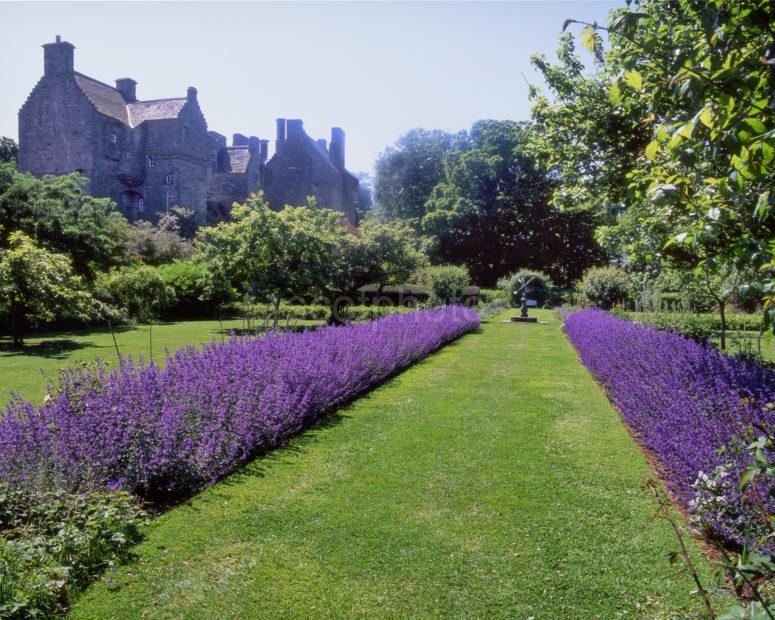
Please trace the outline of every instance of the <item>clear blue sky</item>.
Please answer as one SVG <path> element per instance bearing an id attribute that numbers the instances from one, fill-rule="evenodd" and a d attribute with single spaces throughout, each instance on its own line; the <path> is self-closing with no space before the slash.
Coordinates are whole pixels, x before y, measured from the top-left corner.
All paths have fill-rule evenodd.
<path id="1" fill-rule="evenodd" d="M 274 118 L 302 118 L 309 135 L 329 138 L 330 126 L 341 125 L 347 133 L 347 167 L 354 171 L 371 171 L 377 154 L 414 126 L 458 131 L 483 118 L 526 120 L 529 116 L 527 88 L 520 71 L 533 81 L 540 79 L 528 62 L 534 52 L 553 56 L 564 18 L 600 20 L 623 1 L 544 1 L 528 2 L 241 3 L 175 2 L 0 3 L 0 85 L 0 134 L 17 138 L 17 111 L 42 73 L 42 45 L 58 34 L 75 45 L 76 70 L 111 84 L 117 76 L 137 79 L 139 99 L 185 96 L 186 86 L 195 85 L 210 129 L 229 136 L 235 132 L 274 139 Z"/>

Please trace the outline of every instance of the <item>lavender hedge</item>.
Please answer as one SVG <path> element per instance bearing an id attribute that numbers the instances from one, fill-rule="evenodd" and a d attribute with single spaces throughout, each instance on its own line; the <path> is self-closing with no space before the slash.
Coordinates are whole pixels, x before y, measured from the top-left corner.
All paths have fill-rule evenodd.
<path id="1" fill-rule="evenodd" d="M 775 412 L 766 405 L 775 401 L 775 373 L 763 369 L 754 362 L 735 359 L 678 335 L 616 318 L 601 310 L 584 310 L 568 316 L 564 324 L 565 331 L 584 363 L 607 390 L 609 397 L 642 443 L 659 461 L 671 490 L 685 507 L 699 516 L 702 522 L 727 539 L 739 543 L 752 518 L 746 509 L 754 498 L 757 505 L 766 504 L 771 514 L 775 508 L 772 498 L 767 498 L 767 489 L 774 481 L 764 481 L 752 491 L 741 494 L 737 482 L 751 457 L 744 451 L 718 451 L 723 447 L 735 444 L 735 437 L 743 437 L 757 426 L 772 429 L 775 424 Z"/>
<path id="2" fill-rule="evenodd" d="M 0 480 L 14 486 L 75 490 L 118 487 L 148 497 L 169 493 L 187 493 L 220 479 L 259 452 L 272 448 L 337 405 L 359 395 L 391 375 L 479 325 L 477 313 L 458 306 L 390 316 L 367 323 L 293 333 L 274 333 L 258 339 L 234 338 L 225 343 L 212 342 L 199 350 L 191 345 L 168 356 L 164 367 L 127 359 L 119 370 L 76 370 L 68 374 L 59 393 L 40 407 L 18 400 L 12 402 L 0 424 Z"/>

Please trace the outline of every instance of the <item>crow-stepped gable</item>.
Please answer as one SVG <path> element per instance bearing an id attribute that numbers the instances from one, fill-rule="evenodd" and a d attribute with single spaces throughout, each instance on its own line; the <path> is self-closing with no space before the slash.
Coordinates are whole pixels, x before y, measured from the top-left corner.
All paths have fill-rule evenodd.
<path id="1" fill-rule="evenodd" d="M 44 44 L 44 73 L 19 111 L 19 169 L 38 175 L 80 172 L 90 179 L 89 193 L 114 199 L 129 220 L 143 219 L 154 220 L 175 204 L 193 210 L 201 223 L 226 217 L 232 202 L 244 202 L 251 193 L 262 190 L 272 208 L 304 204 L 311 195 L 320 205 L 342 212 L 353 222 L 358 180 L 344 166 L 344 131 L 333 127 L 329 146 L 325 140 L 314 140 L 305 133 L 301 120 L 277 119 L 277 136 L 274 155 L 268 159 L 269 141 L 234 133 L 231 146 L 223 135 L 210 131 L 199 105 L 196 88 L 189 87 L 185 97 L 140 101 L 137 97 L 137 82 L 130 78 L 118 78 L 114 87 L 74 71 L 74 46 L 57 36 L 55 43 Z"/>

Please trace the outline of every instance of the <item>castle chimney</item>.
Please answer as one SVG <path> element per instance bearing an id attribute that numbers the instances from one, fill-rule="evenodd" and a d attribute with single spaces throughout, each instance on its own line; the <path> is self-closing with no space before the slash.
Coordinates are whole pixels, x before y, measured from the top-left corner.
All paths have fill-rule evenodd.
<path id="1" fill-rule="evenodd" d="M 327 152 L 327 140 L 325 139 L 319 139 L 318 138 L 317 143 L 323 150 Z"/>
<path id="2" fill-rule="evenodd" d="M 259 158 L 262 163 L 265 163 L 268 159 L 268 145 L 269 141 L 265 139 L 260 140 L 260 145 Z"/>
<path id="3" fill-rule="evenodd" d="M 120 78 L 115 81 L 116 85 L 116 89 L 120 92 L 124 99 L 128 103 L 132 103 L 137 101 L 136 92 L 136 86 L 137 82 L 130 78 Z"/>
<path id="4" fill-rule="evenodd" d="M 238 133 L 234 133 L 232 139 L 232 146 L 249 146 L 249 139 L 245 135 Z"/>
<path id="5" fill-rule="evenodd" d="M 300 119 L 289 119 L 286 124 L 287 128 L 287 137 L 289 138 L 292 136 L 300 136 L 304 133 L 303 126 L 303 121 Z"/>
<path id="6" fill-rule="evenodd" d="M 254 136 L 250 136 L 248 141 L 249 149 L 250 153 L 258 153 L 260 150 L 260 141 L 258 137 Z"/>
<path id="7" fill-rule="evenodd" d="M 190 102 L 197 102 L 197 96 L 198 90 L 194 87 L 188 87 L 187 90 L 187 100 Z"/>
<path id="8" fill-rule="evenodd" d="M 340 127 L 334 127 L 331 131 L 331 137 L 329 151 L 329 157 L 331 162 L 338 170 L 343 171 L 345 170 L 345 133 Z"/>
<path id="9" fill-rule="evenodd" d="M 282 118 L 277 118 L 276 121 L 277 130 L 276 145 L 276 151 L 280 152 L 286 137 L 286 119 Z"/>
<path id="10" fill-rule="evenodd" d="M 65 75 L 74 73 L 74 46 L 68 42 L 62 42 L 60 35 L 57 35 L 55 43 L 44 44 L 44 75 Z"/>

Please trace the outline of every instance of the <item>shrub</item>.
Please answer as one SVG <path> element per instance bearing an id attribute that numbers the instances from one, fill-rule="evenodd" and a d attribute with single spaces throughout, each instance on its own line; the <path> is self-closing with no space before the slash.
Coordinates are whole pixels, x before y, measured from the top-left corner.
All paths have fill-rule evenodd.
<path id="1" fill-rule="evenodd" d="M 585 272 L 578 286 L 578 290 L 584 303 L 606 309 L 610 309 L 616 304 L 628 298 L 629 290 L 629 278 L 623 270 L 615 267 L 594 267 Z"/>
<path id="2" fill-rule="evenodd" d="M 749 452 L 719 453 L 721 449 L 752 428 L 774 428 L 775 413 L 766 403 L 775 402 L 775 374 L 750 361 L 732 358 L 675 334 L 619 319 L 599 310 L 586 310 L 570 315 L 564 323 L 566 333 L 585 364 L 606 389 L 609 397 L 645 448 L 657 458 L 671 490 L 686 509 L 696 513 L 705 525 L 727 540 L 741 545 L 750 519 L 746 512 L 746 500 L 736 484 L 722 490 L 727 511 L 721 513 L 709 513 L 707 509 L 708 477 L 722 465 L 731 479 L 738 479 L 752 461 Z M 753 492 L 761 494 L 771 513 L 775 510 L 775 497 L 767 495 L 766 489 L 774 487 L 775 479 L 761 478 Z"/>
<path id="3" fill-rule="evenodd" d="M 411 312 L 413 308 L 402 306 L 369 306 L 356 305 L 344 307 L 343 319 L 356 322 L 380 318 L 394 314 L 403 314 Z M 330 314 L 330 306 L 321 304 L 303 305 L 294 305 L 281 303 L 279 310 L 279 319 L 284 321 L 292 319 L 324 321 L 328 319 Z M 262 322 L 267 316 L 271 319 L 274 315 L 274 304 L 266 304 L 238 303 L 233 305 L 233 311 L 241 317 L 247 317 Z"/>
<path id="4" fill-rule="evenodd" d="M 164 309 L 165 316 L 173 318 L 197 316 L 215 316 L 222 305 L 232 301 L 236 295 L 231 286 L 224 282 L 214 282 L 213 277 L 207 264 L 202 262 L 176 260 L 171 263 L 162 265 L 156 268 L 163 281 L 174 292 L 174 301 L 170 299 Z"/>
<path id="5" fill-rule="evenodd" d="M 130 227 L 131 234 L 127 243 L 127 252 L 132 259 L 151 265 L 158 265 L 170 262 L 177 259 L 182 260 L 190 258 L 193 252 L 193 245 L 181 236 L 176 230 L 154 225 L 144 220 L 140 220 Z"/>
<path id="6" fill-rule="evenodd" d="M 617 315 L 645 325 L 650 325 L 662 330 L 681 334 L 699 343 L 705 343 L 717 336 L 721 328 L 719 314 L 703 314 L 684 312 L 637 312 L 615 311 Z M 727 331 L 759 331 L 763 324 L 763 317 L 758 314 L 743 314 L 734 313 L 726 315 Z"/>
<path id="7" fill-rule="evenodd" d="M 529 295 L 536 300 L 539 306 L 544 306 L 547 302 L 551 303 L 557 300 L 557 293 L 555 285 L 549 276 L 543 272 L 529 269 L 522 269 L 498 280 L 497 287 L 507 296 L 513 306 L 519 306 L 521 303 L 523 283 L 528 283 L 526 289 Z"/>
<path id="8" fill-rule="evenodd" d="M 175 297 L 174 289 L 166 284 L 163 278 L 155 268 L 147 266 L 129 267 L 103 274 L 99 277 L 95 286 L 95 293 L 98 298 L 108 303 L 124 308 L 131 318 L 145 322 L 158 317 L 162 311 L 174 305 Z"/>
<path id="9" fill-rule="evenodd" d="M 470 284 L 470 276 L 468 270 L 465 266 L 443 265 L 429 267 L 426 271 L 427 285 L 431 292 L 430 302 L 434 305 L 443 305 L 451 303 L 460 303 L 463 295 L 463 289 Z"/>
<path id="10" fill-rule="evenodd" d="M 117 370 L 75 370 L 63 379 L 63 389 L 38 408 L 20 399 L 11 403 L 0 423 L 0 479 L 19 488 L 32 485 L 73 490 L 100 488 L 121 488 L 148 497 L 193 491 L 221 478 L 261 450 L 271 449 L 337 405 L 358 395 L 441 346 L 478 326 L 480 316 L 467 308 L 454 306 L 391 316 L 370 322 L 291 333 L 274 332 L 262 338 L 239 338 L 204 345 L 201 351 L 192 345 L 167 356 L 165 367 L 126 359 Z"/>
<path id="11" fill-rule="evenodd" d="M 119 491 L 73 495 L 62 492 L 42 493 L 0 485 L 0 617 L 50 617 L 64 612 L 71 594 L 85 587 L 92 578 L 106 567 L 125 559 L 131 546 L 140 539 L 140 528 L 146 517 L 130 494 Z"/>

